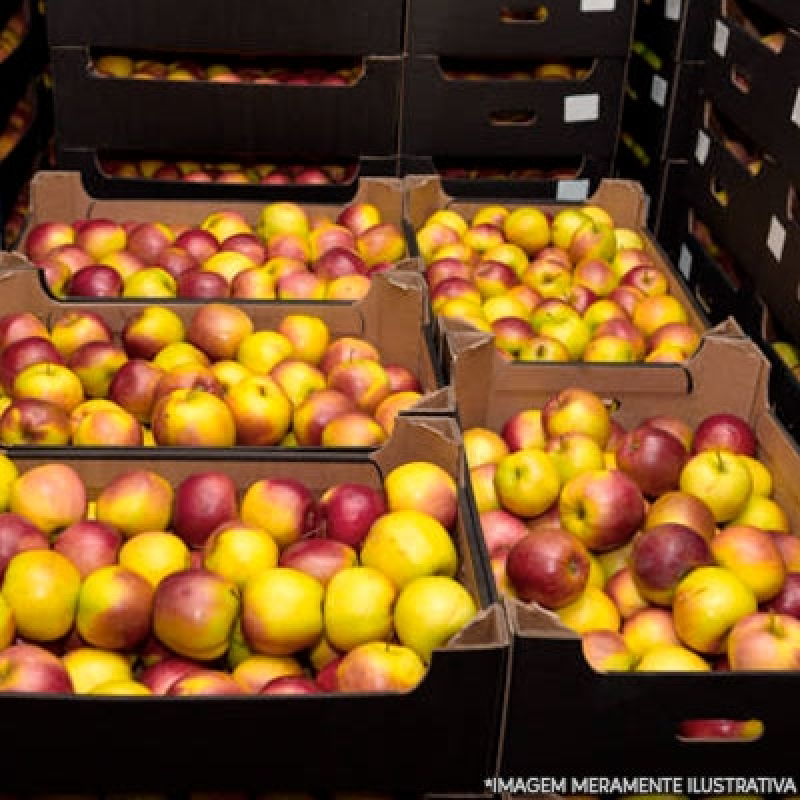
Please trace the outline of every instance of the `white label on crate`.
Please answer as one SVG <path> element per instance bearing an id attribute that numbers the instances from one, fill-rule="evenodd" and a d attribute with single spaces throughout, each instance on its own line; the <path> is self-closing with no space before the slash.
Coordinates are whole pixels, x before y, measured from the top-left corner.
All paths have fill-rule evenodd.
<path id="1" fill-rule="evenodd" d="M 558 181 L 556 191 L 556 198 L 558 201 L 571 202 L 580 202 L 584 201 L 588 198 L 589 194 L 590 183 L 588 179 L 580 180 L 562 180 Z"/>
<path id="2" fill-rule="evenodd" d="M 791 117 L 792 122 L 800 128 L 800 88 L 797 89 L 796 95 Z"/>
<path id="3" fill-rule="evenodd" d="M 666 104 L 669 87 L 669 82 L 659 75 L 654 75 L 652 80 L 651 91 L 651 100 L 657 105 L 663 108 Z"/>
<path id="4" fill-rule="evenodd" d="M 608 12 L 616 10 L 616 0 L 581 0 L 580 7 L 580 12 Z"/>
<path id="5" fill-rule="evenodd" d="M 693 256 L 685 244 L 682 243 L 678 261 L 678 268 L 684 279 L 688 281 L 690 279 L 693 260 Z"/>
<path id="6" fill-rule="evenodd" d="M 781 262 L 786 239 L 786 230 L 784 226 L 777 217 L 773 216 L 770 221 L 769 231 L 767 237 L 767 246 L 777 262 Z"/>
<path id="7" fill-rule="evenodd" d="M 670 20 L 680 20 L 682 11 L 682 0 L 665 0 L 664 18 Z"/>
<path id="8" fill-rule="evenodd" d="M 564 122 L 569 123 L 589 121 L 593 121 L 599 119 L 600 111 L 600 95 L 594 92 L 593 94 L 573 95 L 565 97 L 564 102 Z"/>
<path id="9" fill-rule="evenodd" d="M 710 138 L 703 130 L 699 130 L 697 135 L 697 139 L 695 149 L 695 159 L 700 165 L 704 165 L 706 163 L 710 149 Z"/>
<path id="10" fill-rule="evenodd" d="M 729 27 L 720 20 L 716 20 L 715 30 L 713 40 L 713 51 L 722 58 L 725 58 L 727 52 L 729 39 Z"/>

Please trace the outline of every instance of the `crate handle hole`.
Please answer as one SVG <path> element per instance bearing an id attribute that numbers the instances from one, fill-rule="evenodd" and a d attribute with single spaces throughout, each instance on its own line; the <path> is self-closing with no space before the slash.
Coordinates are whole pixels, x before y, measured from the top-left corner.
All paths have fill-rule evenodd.
<path id="1" fill-rule="evenodd" d="M 790 221 L 795 224 L 800 220 L 800 200 L 796 186 L 792 183 L 789 187 L 787 195 L 787 216 Z"/>
<path id="2" fill-rule="evenodd" d="M 518 109 L 509 109 L 490 112 L 489 119 L 491 125 L 501 127 L 532 127 L 536 122 L 536 114 L 532 110 Z"/>
<path id="3" fill-rule="evenodd" d="M 747 719 L 714 717 L 716 718 L 695 718 L 683 720 L 679 724 L 676 737 L 679 741 L 692 743 L 715 742 L 750 742 L 755 741 L 763 737 L 765 730 L 764 722 L 756 718 Z"/>
<path id="4" fill-rule="evenodd" d="M 718 204 L 723 207 L 727 207 L 729 204 L 729 195 L 727 190 L 717 177 L 712 177 L 711 179 L 710 190 L 712 195 Z"/>
<path id="5" fill-rule="evenodd" d="M 751 79 L 744 69 L 737 65 L 732 65 L 730 73 L 730 82 L 741 94 L 749 94 L 751 89 Z"/>
<path id="6" fill-rule="evenodd" d="M 517 9 L 504 6 L 500 11 L 500 18 L 503 23 L 510 24 L 540 24 L 546 22 L 549 16 L 549 11 L 546 5 L 540 4 L 527 9 Z"/>

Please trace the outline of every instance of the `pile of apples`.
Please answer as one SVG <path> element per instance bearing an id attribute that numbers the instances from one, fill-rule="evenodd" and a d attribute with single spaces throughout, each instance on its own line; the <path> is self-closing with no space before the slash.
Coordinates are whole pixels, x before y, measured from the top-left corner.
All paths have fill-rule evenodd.
<path id="1" fill-rule="evenodd" d="M 442 71 L 446 78 L 450 80 L 476 81 L 499 80 L 526 81 L 551 81 L 555 80 L 570 81 L 582 80 L 586 78 L 592 69 L 581 63 L 559 62 L 548 62 L 520 65 L 514 68 L 508 68 L 504 65 L 488 65 L 484 63 L 466 66 L 443 65 Z"/>
<path id="2" fill-rule="evenodd" d="M 27 35 L 30 27 L 27 13 L 23 4 L 19 9 L 8 18 L 4 27 L 0 33 L 0 64 L 7 60 L 10 55 L 16 50 Z"/>
<path id="3" fill-rule="evenodd" d="M 548 161 L 540 164 L 512 166 L 492 165 L 494 166 L 468 164 L 462 165 L 448 165 L 439 167 L 438 171 L 442 178 L 448 180 L 500 180 L 523 181 L 550 181 L 574 179 L 578 176 L 581 164 L 555 165 Z"/>
<path id="4" fill-rule="evenodd" d="M 800 668 L 800 541 L 785 507 L 773 497 L 773 475 L 758 455 L 756 436 L 748 421 L 732 413 L 711 413 L 692 426 L 680 417 L 661 414 L 624 429 L 594 392 L 571 386 L 552 394 L 541 408 L 523 409 L 508 418 L 499 432 L 476 425 L 463 433 L 474 496 L 497 584 L 507 595 L 551 609 L 565 626 L 582 635 L 586 659 L 596 670 L 776 670 Z"/>
<path id="5" fill-rule="evenodd" d="M 296 202 L 280 201 L 263 206 L 254 225 L 240 211 L 219 210 L 192 225 L 172 225 L 150 221 L 119 222 L 106 218 L 40 222 L 31 229 L 24 241 L 24 252 L 33 263 L 42 268 L 49 288 L 58 296 L 115 297 L 166 297 L 270 299 L 356 300 L 366 295 L 372 274 L 392 268 L 407 254 L 404 236 L 398 225 L 386 220 L 375 205 L 364 202 L 351 203 L 333 216 L 313 215 Z"/>
<path id="6" fill-rule="evenodd" d="M 230 160 L 220 161 L 197 160 L 186 158 L 142 158 L 134 160 L 122 158 L 101 157 L 99 161 L 101 170 L 108 176 L 119 178 L 227 184 L 299 185 L 329 185 L 351 183 L 356 177 L 358 168 L 354 165 L 337 164 L 315 165 L 306 164 L 244 163 Z"/>
<path id="7" fill-rule="evenodd" d="M 101 76 L 127 79 L 181 81 L 205 81 L 231 83 L 337 86 L 347 86 L 357 82 L 362 72 L 361 64 L 332 68 L 303 65 L 291 66 L 285 64 L 275 65 L 261 65 L 255 64 L 237 65 L 214 62 L 209 64 L 190 58 L 167 61 L 151 58 L 137 58 L 121 53 L 110 53 L 96 56 L 92 62 L 93 73 Z"/>
<path id="8" fill-rule="evenodd" d="M 434 649 L 445 645 L 477 612 L 471 592 L 456 578 L 460 564 L 452 532 L 458 513 L 456 485 L 449 473 L 432 462 L 411 461 L 392 468 L 375 487 L 365 483 L 334 483 L 317 496 L 299 479 L 277 476 L 257 478 L 239 490 L 230 476 L 222 471 L 198 471 L 173 484 L 157 471 L 132 466 L 91 491 L 74 466 L 51 461 L 19 470 L 13 461 L 0 456 L 0 692 L 16 691 L 114 695 L 259 695 L 412 690 L 424 677 Z"/>
<path id="9" fill-rule="evenodd" d="M 34 105 L 29 97 L 25 96 L 19 100 L 9 116 L 4 129 L 0 133 L 0 162 L 7 158 L 31 126 L 35 113 Z"/>
<path id="10" fill-rule="evenodd" d="M 469 218 L 459 210 L 443 208 L 432 212 L 416 232 L 416 241 L 422 257 L 433 311 L 442 318 L 460 320 L 494 335 L 494 344 L 506 358 L 526 361 L 649 362 L 679 362 L 691 356 L 701 338 L 683 301 L 672 293 L 666 267 L 659 264 L 637 231 L 617 226 L 608 211 L 596 205 L 568 206 L 552 213 L 534 206 L 508 207 L 490 204 L 479 209 Z"/>
<path id="11" fill-rule="evenodd" d="M 131 446 L 154 445 L 228 447 L 232 445 L 377 446 L 383 443 L 393 428 L 396 413 L 413 405 L 423 394 L 419 380 L 407 366 L 385 362 L 376 346 L 363 337 L 332 336 L 326 322 L 314 314 L 287 313 L 274 328 L 257 330 L 249 314 L 234 304 L 211 303 L 198 307 L 187 321 L 166 306 L 147 306 L 130 315 L 121 331 L 113 332 L 105 318 L 95 311 L 71 309 L 54 315 L 47 324 L 30 312 L 12 312 L 0 317 L 0 444 Z"/>

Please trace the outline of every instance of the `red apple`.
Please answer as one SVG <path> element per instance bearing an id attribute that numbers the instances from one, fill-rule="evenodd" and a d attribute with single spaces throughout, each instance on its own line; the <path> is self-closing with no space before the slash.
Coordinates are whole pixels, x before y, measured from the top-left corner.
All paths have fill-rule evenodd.
<path id="1" fill-rule="evenodd" d="M 169 655 L 144 668 L 138 676 L 138 680 L 149 689 L 155 695 L 166 695 L 173 684 L 184 676 L 203 670 L 202 665 L 194 661 L 177 656 Z"/>
<path id="2" fill-rule="evenodd" d="M 770 611 L 753 613 L 740 618 L 731 628 L 727 641 L 727 654 L 732 670 L 769 670 L 792 671 L 800 669 L 800 621 L 791 616 Z"/>
<path id="3" fill-rule="evenodd" d="M 652 498 L 678 488 L 681 471 L 688 458 L 688 452 L 681 441 L 671 434 L 661 429 L 645 425 L 639 425 L 624 434 L 615 451 L 617 467 L 634 480 L 645 495 Z"/>
<path id="4" fill-rule="evenodd" d="M 491 558 L 503 549 L 508 550 L 529 533 L 530 529 L 520 518 L 503 509 L 496 509 L 482 512 L 479 517 L 480 524 L 489 557 Z"/>
<path id="5" fill-rule="evenodd" d="M 76 566 L 83 578 L 96 569 L 116 563 L 118 553 L 122 543 L 122 537 L 110 524 L 88 519 L 75 522 L 57 535 L 53 543 L 53 549 L 65 556 Z"/>
<path id="6" fill-rule="evenodd" d="M 221 274 L 199 268 L 186 271 L 177 277 L 176 286 L 177 297 L 211 299 L 228 297 L 231 293 L 231 283 Z"/>
<path id="7" fill-rule="evenodd" d="M 16 643 L 0 651 L 0 692 L 50 693 L 73 694 L 72 681 L 66 668 L 58 657 L 43 647 L 28 643 Z"/>
<path id="8" fill-rule="evenodd" d="M 37 363 L 47 363 L 64 364 L 63 358 L 49 338 L 41 336 L 32 336 L 10 342 L 0 353 L 0 382 L 6 391 L 10 390 L 17 375 L 27 366 Z"/>
<path id="9" fill-rule="evenodd" d="M 665 523 L 640 532 L 634 539 L 629 562 L 634 580 L 641 595 L 651 603 L 662 606 L 669 606 L 677 586 L 686 574 L 696 567 L 710 565 L 714 560 L 708 542 L 699 534 L 687 526 L 676 523 Z"/>
<path id="10" fill-rule="evenodd" d="M 71 429 L 69 415 L 64 409 L 49 401 L 32 398 L 18 398 L 10 401 L 0 416 L 0 442 L 4 445 L 22 445 L 26 444 L 54 446 L 61 446 L 70 443 Z"/>
<path id="11" fill-rule="evenodd" d="M 73 297 L 118 297 L 122 294 L 123 286 L 123 279 L 119 272 L 110 266 L 99 264 L 91 264 L 80 269 L 70 277 L 65 286 L 65 293 Z"/>
<path id="12" fill-rule="evenodd" d="M 353 483 L 344 483 L 329 487 L 320 498 L 319 506 L 320 520 L 327 538 L 344 543 L 354 548 L 359 548 L 374 521 L 388 510 L 384 491 L 365 484 Z"/>
<path id="13" fill-rule="evenodd" d="M 318 694 L 323 692 L 323 688 L 316 682 L 312 679 L 300 676 L 281 676 L 270 681 L 257 693 L 261 695 L 299 695 Z"/>
<path id="14" fill-rule="evenodd" d="M 225 472 L 208 470 L 193 473 L 181 481 L 176 487 L 173 508 L 172 530 L 192 548 L 201 548 L 213 531 L 222 524 L 237 519 L 238 515 L 237 488 L 232 478 Z"/>
<path id="15" fill-rule="evenodd" d="M 749 422 L 736 414 L 722 412 L 708 415 L 701 420 L 695 428 L 693 442 L 693 452 L 698 453 L 710 450 L 726 450 L 730 452 L 756 457 L 757 441 L 755 433 Z"/>
<path id="16" fill-rule="evenodd" d="M 581 542 L 571 534 L 559 528 L 542 528 L 531 532 L 521 539 L 509 550 L 506 563 L 507 576 L 517 596 L 525 602 L 536 602 L 549 609 L 559 609 L 576 599 L 587 586 L 590 567 L 590 556 Z"/>
<path id="17" fill-rule="evenodd" d="M 0 516 L 0 578 L 4 574 L 9 561 L 19 552 L 30 550 L 45 550 L 49 548 L 49 539 L 38 527 L 21 515 L 13 512 L 2 512 Z"/>
<path id="18" fill-rule="evenodd" d="M 353 547 L 340 541 L 328 538 L 316 538 L 312 537 L 299 540 L 287 546 L 281 553 L 279 561 L 280 566 L 294 568 L 312 576 L 325 586 L 336 573 L 345 568 L 355 566 L 357 562 L 357 555 Z"/>

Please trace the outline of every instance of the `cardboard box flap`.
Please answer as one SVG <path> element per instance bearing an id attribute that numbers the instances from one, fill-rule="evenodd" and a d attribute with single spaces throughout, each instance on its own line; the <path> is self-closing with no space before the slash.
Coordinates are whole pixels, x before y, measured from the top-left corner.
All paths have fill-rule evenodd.
<path id="1" fill-rule="evenodd" d="M 694 424 L 712 409 L 730 411 L 753 421 L 758 409 L 765 406 L 768 394 L 769 362 L 753 342 L 742 335 L 735 323 L 727 322 L 705 334 L 695 355 L 684 364 L 628 364 L 622 365 L 507 362 L 497 353 L 490 334 L 456 332 L 445 336 L 451 357 L 449 380 L 456 394 L 458 415 L 463 427 L 483 425 L 499 429 L 512 414 L 527 408 L 541 408 L 550 395 L 564 388 L 577 385 L 591 390 L 603 397 L 623 426 L 638 422 L 644 402 L 650 414 L 674 413 L 675 398 L 680 398 L 682 413 Z"/>
<path id="2" fill-rule="evenodd" d="M 159 199 L 100 199 L 91 197 L 85 189 L 79 171 L 54 171 L 37 172 L 31 181 L 30 196 L 30 225 L 47 220 L 71 221 L 83 218 L 110 218 L 118 221 L 133 220 L 159 221 L 168 224 L 198 224 L 205 216 L 222 209 L 240 211 L 253 225 L 257 220 L 260 209 L 270 201 L 224 201 L 217 199 L 200 200 L 163 198 Z M 360 181 L 358 190 L 352 201 L 341 206 L 309 203 L 301 204 L 311 214 L 326 214 L 352 203 L 369 202 L 379 208 L 384 219 L 402 227 L 403 217 L 403 179 L 391 177 L 363 177 Z"/>
<path id="3" fill-rule="evenodd" d="M 518 634 L 524 631 L 525 635 L 534 637 L 539 636 L 549 639 L 560 639 L 580 641 L 581 637 L 562 623 L 556 613 L 547 609 L 536 603 L 526 603 L 504 596 L 503 600 L 512 634 Z"/>
<path id="4" fill-rule="evenodd" d="M 447 194 L 444 190 L 439 176 L 425 175 L 408 175 L 405 179 L 406 216 L 414 230 L 422 226 L 433 211 L 442 208 L 452 208 L 470 216 L 484 204 L 479 200 L 462 201 Z M 617 226 L 638 229 L 646 227 L 646 195 L 640 184 L 634 181 L 617 179 L 603 179 L 595 192 L 584 204 L 599 205 L 610 212 Z M 514 200 L 508 204 L 514 206 L 535 205 L 546 210 L 555 211 L 568 206 L 575 207 L 583 204 L 574 202 L 555 203 L 550 199 L 532 198 L 526 201 Z M 504 202 L 487 198 L 486 202 Z"/>
<path id="5" fill-rule="evenodd" d="M 502 608 L 498 603 L 487 608 L 480 610 L 467 625 L 451 638 L 446 645 L 447 649 L 468 649 L 474 647 L 485 647 L 487 643 L 507 644 L 510 639 L 509 628 Z"/>

